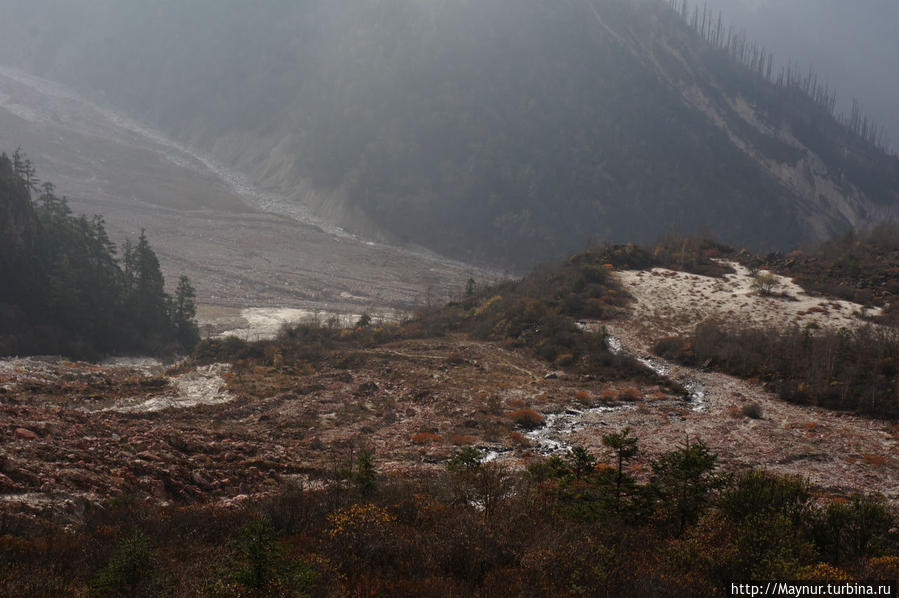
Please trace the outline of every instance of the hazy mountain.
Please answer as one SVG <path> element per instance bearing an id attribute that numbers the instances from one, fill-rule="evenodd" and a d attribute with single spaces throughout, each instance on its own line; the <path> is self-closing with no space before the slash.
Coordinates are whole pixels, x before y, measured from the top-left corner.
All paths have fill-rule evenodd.
<path id="1" fill-rule="evenodd" d="M 840 0 L 709 0 L 708 5 L 715 11 L 721 10 L 726 21 L 741 29 L 775 53 L 779 63 L 793 61 L 805 66 L 813 63 L 825 78 L 838 89 L 840 110 L 848 110 L 852 99 L 858 98 L 862 106 L 876 121 L 884 126 L 894 147 L 899 147 L 899 112 L 896 108 L 899 95 L 899 36 L 895 34 L 899 21 L 899 3 L 892 0 L 866 0 L 862 2 L 847 2 Z"/>
<path id="2" fill-rule="evenodd" d="M 788 245 L 895 215 L 899 198 L 899 161 L 880 152 L 834 121 L 829 111 L 795 89 L 781 89 L 703 42 L 668 5 L 650 0 L 484 1 L 270 1 L 260 5 L 230 0 L 171 2 L 34 0 L 25 6 L 6 7 L 0 30 L 0 53 L 7 64 L 63 82 L 146 122 L 244 172 L 263 187 L 306 205 L 319 217 L 375 238 L 416 242 L 455 256 L 527 263 L 555 257 L 592 239 L 647 241 L 670 230 L 706 227 L 728 241 L 759 247 Z"/>

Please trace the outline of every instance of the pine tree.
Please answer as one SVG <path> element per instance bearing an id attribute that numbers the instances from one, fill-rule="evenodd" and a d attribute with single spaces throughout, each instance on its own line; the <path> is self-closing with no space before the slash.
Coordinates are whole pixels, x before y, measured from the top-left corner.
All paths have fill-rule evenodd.
<path id="1" fill-rule="evenodd" d="M 623 469 L 623 465 L 625 461 L 637 455 L 638 451 L 637 445 L 638 439 L 630 435 L 630 429 L 629 427 L 619 432 L 602 436 L 602 444 L 614 450 L 617 461 L 616 492 L 616 510 L 620 510 L 621 489 L 624 478 Z"/>
<path id="2" fill-rule="evenodd" d="M 136 325 L 139 330 L 146 333 L 151 331 L 158 332 L 166 328 L 169 320 L 166 310 L 166 295 L 164 289 L 164 280 L 157 256 L 149 244 L 144 230 L 142 229 L 137 243 L 133 249 L 132 255 L 134 271 L 134 284 L 131 301 Z"/>
<path id="3" fill-rule="evenodd" d="M 171 318 L 176 330 L 177 339 L 185 349 L 191 349 L 199 340 L 199 330 L 195 321 L 196 313 L 196 293 L 187 276 L 181 274 L 172 304 L 173 308 Z"/>

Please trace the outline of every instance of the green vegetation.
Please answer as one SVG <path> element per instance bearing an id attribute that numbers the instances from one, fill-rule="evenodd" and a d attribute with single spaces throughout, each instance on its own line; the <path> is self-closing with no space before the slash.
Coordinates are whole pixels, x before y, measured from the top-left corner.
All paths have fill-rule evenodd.
<path id="1" fill-rule="evenodd" d="M 367 497 L 373 494 L 377 488 L 377 476 L 374 464 L 373 456 L 370 451 L 364 450 L 358 454 L 355 463 L 355 469 L 352 473 L 352 479 L 357 489 L 361 496 Z"/>
<path id="2" fill-rule="evenodd" d="M 620 432 L 608 434 L 603 436 L 602 441 L 603 445 L 613 450 L 617 459 L 616 495 L 616 508 L 620 507 L 621 492 L 622 484 L 624 481 L 624 462 L 636 456 L 638 452 L 637 445 L 637 438 L 630 436 L 630 428 L 626 428 Z"/>
<path id="3" fill-rule="evenodd" d="M 406 336 L 430 336 L 464 331 L 477 338 L 501 341 L 515 347 L 533 351 L 538 357 L 561 367 L 572 367 L 579 370 L 611 369 L 620 366 L 628 369 L 627 363 L 606 351 L 604 334 L 584 334 L 575 323 L 580 318 L 607 318 L 623 312 L 630 299 L 611 274 L 611 265 L 605 262 L 603 248 L 577 254 L 558 267 L 539 270 L 519 281 L 503 283 L 480 289 L 441 309 L 424 311 L 402 328 Z"/>
<path id="4" fill-rule="evenodd" d="M 102 217 L 73 216 L 64 197 L 57 196 L 52 184 L 44 182 L 33 205 L 29 195 L 38 187 L 32 167 L 17 151 L 13 158 L 0 154 L 0 231 L 5 239 L 0 242 L 0 355 L 50 353 L 89 359 L 108 354 L 139 353 L 166 354 L 190 350 L 199 339 L 196 323 L 195 293 L 187 277 L 180 277 L 174 298 L 166 294 L 158 260 L 143 231 L 135 244 L 126 243 L 119 259 L 115 246 L 108 237 Z"/>
<path id="5" fill-rule="evenodd" d="M 617 469 L 580 447 L 561 457 L 531 460 L 526 472 L 483 462 L 476 448 L 463 447 L 449 460 L 445 473 L 388 475 L 376 489 L 348 489 L 336 478 L 323 478 L 325 488 L 305 491 L 289 484 L 276 494 L 254 500 L 239 509 L 197 505 L 161 507 L 124 498 L 103 508 L 88 506 L 82 525 L 70 529 L 32 522 L 37 529 L 0 527 L 0 591 L 3 595 L 256 596 L 370 596 L 597 595 L 720 596 L 732 579 L 892 579 L 899 570 L 899 537 L 896 533 L 897 515 L 876 495 L 834 497 L 816 493 L 805 480 L 752 469 L 731 477 L 720 474 L 715 457 L 700 440 L 690 440 L 652 462 L 652 476 L 642 481 L 629 469 L 619 487 Z M 629 437 L 626 430 L 612 436 Z"/>
<path id="6" fill-rule="evenodd" d="M 108 563 L 97 572 L 91 581 L 91 585 L 97 595 L 108 596 L 123 595 L 134 596 L 139 595 L 141 589 L 147 585 L 147 580 L 152 577 L 152 565 L 153 553 L 149 546 L 148 538 L 140 531 L 131 536 L 124 538 L 109 559 Z"/>
<path id="7" fill-rule="evenodd" d="M 244 589 L 251 596 L 290 596 L 298 598 L 307 597 L 317 584 L 316 576 L 314 570 L 302 560 L 287 559 L 278 531 L 274 526 L 268 514 L 262 512 L 239 529 L 235 544 L 232 578 L 237 583 L 237 587 L 228 584 L 228 580 L 221 580 L 221 584 L 211 589 L 213 594 L 222 595 L 243 595 Z"/>
<path id="8" fill-rule="evenodd" d="M 766 271 L 764 272 L 758 272 L 753 275 L 753 280 L 752 284 L 753 288 L 763 295 L 768 296 L 773 295 L 779 285 L 777 277 L 771 273 Z"/>

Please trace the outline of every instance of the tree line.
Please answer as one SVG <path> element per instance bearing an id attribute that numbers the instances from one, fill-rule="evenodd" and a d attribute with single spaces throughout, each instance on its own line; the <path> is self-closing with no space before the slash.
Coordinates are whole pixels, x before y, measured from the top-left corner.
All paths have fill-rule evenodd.
<path id="1" fill-rule="evenodd" d="M 682 337 L 665 338 L 655 344 L 654 351 L 661 356 L 692 366 L 704 366 L 736 376 L 759 379 L 782 399 L 794 403 L 851 411 L 888 420 L 899 417 L 899 339 L 894 329 L 865 327 L 854 330 L 818 330 L 816 325 L 782 328 L 741 327 L 714 320 L 709 320 L 697 326 L 693 333 Z"/>
<path id="2" fill-rule="evenodd" d="M 195 290 L 186 276 L 181 276 L 173 296 L 167 293 L 157 257 L 143 230 L 135 242 L 126 241 L 120 251 L 110 239 L 102 216 L 73 215 L 65 197 L 58 196 L 52 183 L 39 181 L 32 164 L 18 149 L 11 157 L 0 153 L 0 197 L 11 206 L 18 200 L 18 210 L 25 215 L 17 223 L 0 221 L 0 231 L 28 240 L 18 248 L 3 247 L 3 267 L 0 271 L 0 354 L 58 353 L 80 358 L 88 358 L 117 353 L 173 354 L 191 349 L 200 338 L 196 322 Z"/>
<path id="3" fill-rule="evenodd" d="M 805 94 L 851 132 L 878 150 L 888 153 L 893 151 L 884 128 L 863 112 L 857 98 L 853 98 L 849 113 L 837 112 L 837 90 L 821 77 L 810 63 L 806 69 L 791 60 L 775 71 L 775 54 L 756 41 L 749 39 L 745 31 L 738 31 L 734 26 L 725 24 L 722 11 L 715 12 L 704 2 L 701 11 L 698 3 L 691 6 L 688 0 L 668 0 L 668 4 L 695 32 L 697 36 L 715 48 L 723 51 L 735 62 L 745 67 L 751 72 L 782 89 L 792 92 Z"/>

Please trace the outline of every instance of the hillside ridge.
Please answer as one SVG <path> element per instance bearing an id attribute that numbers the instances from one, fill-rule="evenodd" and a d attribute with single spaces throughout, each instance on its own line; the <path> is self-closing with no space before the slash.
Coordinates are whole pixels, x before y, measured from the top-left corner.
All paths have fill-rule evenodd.
<path id="1" fill-rule="evenodd" d="M 164 14 L 150 7 L 117 6 L 90 22 L 92 6 L 77 18 L 90 23 L 38 49 L 20 31 L 49 28 L 60 17 L 48 3 L 33 2 L 4 41 L 7 60 L 37 75 L 58 79 L 163 130 L 187 146 L 198 147 L 245 174 L 256 185 L 289 198 L 322 219 L 377 241 L 420 244 L 453 257 L 525 266 L 561 257 L 593 240 L 650 242 L 675 228 L 687 234 L 704 227 L 730 243 L 755 249 L 792 246 L 797 239 L 820 239 L 896 217 L 899 158 L 885 154 L 836 121 L 830 111 L 796 89 L 780 87 L 703 40 L 665 3 L 652 1 L 588 0 L 547 5 L 531 0 L 510 6 L 500 1 L 422 4 L 394 0 L 368 5 L 353 3 L 337 8 L 321 1 L 254 11 L 202 1 Z M 234 43 L 224 44 L 221 31 L 232 31 Z"/>

